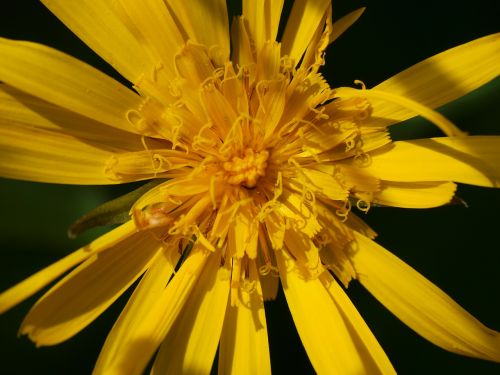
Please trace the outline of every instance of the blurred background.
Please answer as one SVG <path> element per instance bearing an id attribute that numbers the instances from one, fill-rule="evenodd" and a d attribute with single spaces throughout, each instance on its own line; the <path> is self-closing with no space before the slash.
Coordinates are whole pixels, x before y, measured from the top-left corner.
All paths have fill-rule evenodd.
<path id="1" fill-rule="evenodd" d="M 500 330 L 499 286 L 500 244 L 499 234 L 500 190 L 465 186 L 461 185 L 457 194 L 470 206 L 454 205 L 428 210 L 408 210 L 389 208 L 373 208 L 363 217 L 379 234 L 378 241 L 438 285 L 470 312 L 489 327 Z M 414 64 L 441 51 L 491 33 L 498 32 L 498 2 L 493 0 L 457 1 L 336 0 L 334 4 L 334 19 L 362 6 L 367 6 L 366 12 L 357 23 L 329 48 L 323 72 L 332 86 L 351 85 L 356 78 L 362 80 L 370 87 Z M 98 236 L 104 229 L 91 230 L 75 240 L 67 239 L 66 230 L 73 221 L 97 205 L 131 190 L 137 185 L 106 187 L 53 185 L 0 179 L 0 291 L 5 289 Z M 90 374 L 106 335 L 124 304 L 127 296 L 122 298 L 85 330 L 67 342 L 57 346 L 37 348 L 24 337 L 17 337 L 17 330 L 24 316 L 40 294 L 0 316 L 0 374 Z M 500 366 L 492 363 L 458 356 L 447 352 L 425 341 L 401 323 L 354 281 L 349 288 L 348 293 L 386 351 L 398 372 L 402 374 L 431 374 L 444 372 L 454 374 L 499 374 Z M 0 16 L 0 37 L 35 41 L 52 46 L 84 60 L 120 80 L 118 75 L 69 31 L 36 0 L 16 0 L 2 5 Z M 273 373 L 314 373 L 294 328 L 282 293 L 277 300 L 266 304 Z M 471 135 L 500 134 L 500 83 L 499 79 L 439 110 Z M 421 119 L 414 119 L 392 128 L 394 139 L 418 138 L 441 135 L 435 128 Z M 234 1 L 230 1 L 233 10 L 238 11 Z"/>

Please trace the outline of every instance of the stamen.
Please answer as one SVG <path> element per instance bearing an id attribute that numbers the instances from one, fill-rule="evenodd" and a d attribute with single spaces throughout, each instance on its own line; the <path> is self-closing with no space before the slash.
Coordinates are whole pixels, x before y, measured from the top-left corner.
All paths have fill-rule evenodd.
<path id="1" fill-rule="evenodd" d="M 366 167 L 370 165 L 372 161 L 371 155 L 364 152 L 362 152 L 360 153 L 355 155 L 354 158 L 354 162 L 357 166 L 362 167 Z"/>
<path id="2" fill-rule="evenodd" d="M 194 151 L 201 151 L 210 152 L 216 144 L 216 142 L 213 137 L 203 135 L 204 131 L 211 129 L 213 123 L 209 122 L 200 128 L 198 134 L 193 137 L 192 147 Z"/>
<path id="3" fill-rule="evenodd" d="M 345 222 L 347 220 L 349 213 L 351 209 L 351 203 L 348 199 L 344 202 L 344 206 L 340 208 L 335 211 L 335 214 L 341 218 L 341 222 Z"/>
<path id="4" fill-rule="evenodd" d="M 369 211 L 370 207 L 371 206 L 369 201 L 366 201 L 362 199 L 359 199 L 356 203 L 356 207 L 361 211 L 366 213 Z"/>
<path id="5" fill-rule="evenodd" d="M 206 194 L 197 201 L 189 210 L 186 214 L 180 215 L 178 219 L 174 224 L 169 230 L 169 234 L 173 235 L 180 234 L 187 235 L 198 217 L 205 211 L 211 202 L 210 195 Z"/>
<path id="6" fill-rule="evenodd" d="M 210 192 L 210 197 L 212 201 L 213 210 L 215 210 L 217 209 L 216 192 L 215 193 L 216 185 L 216 177 L 217 176 L 213 175 L 210 180 L 210 187 L 209 194 Z"/>
<path id="7" fill-rule="evenodd" d="M 259 273 L 264 276 L 270 273 L 277 274 L 278 270 L 277 267 L 272 264 L 269 247 L 263 231 L 259 230 L 258 236 L 260 247 L 262 257 L 263 256 L 265 264 L 259 267 Z"/>
<path id="8" fill-rule="evenodd" d="M 147 129 L 148 129 L 148 125 L 140 113 L 140 112 L 134 109 L 130 109 L 132 110 L 127 111 L 125 115 L 126 118 L 129 123 L 141 134 L 145 134 Z"/>
<path id="9" fill-rule="evenodd" d="M 244 152 L 245 157 L 241 158 L 235 155 L 231 161 L 228 161 L 223 164 L 224 171 L 228 172 L 228 183 L 235 185 L 242 185 L 248 188 L 252 188 L 256 186 L 258 178 L 265 175 L 267 164 L 267 160 L 269 156 L 269 152 L 265 150 L 255 153 L 253 149 L 247 148 Z"/>

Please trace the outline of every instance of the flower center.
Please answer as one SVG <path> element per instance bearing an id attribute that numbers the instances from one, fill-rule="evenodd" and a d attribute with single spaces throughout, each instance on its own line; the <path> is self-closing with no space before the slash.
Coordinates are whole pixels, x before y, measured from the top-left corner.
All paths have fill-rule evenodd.
<path id="1" fill-rule="evenodd" d="M 242 185 L 248 188 L 252 188 L 256 186 L 257 181 L 260 177 L 265 175 L 269 153 L 266 149 L 259 152 L 256 152 L 250 148 L 245 149 L 243 157 L 238 156 L 234 156 L 231 160 L 224 163 L 223 167 L 226 172 L 228 177 L 227 181 L 233 185 Z"/>

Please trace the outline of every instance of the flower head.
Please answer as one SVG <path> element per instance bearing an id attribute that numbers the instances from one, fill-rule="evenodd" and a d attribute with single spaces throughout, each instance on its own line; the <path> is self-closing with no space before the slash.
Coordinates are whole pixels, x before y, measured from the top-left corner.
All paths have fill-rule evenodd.
<path id="1" fill-rule="evenodd" d="M 405 323 L 436 345 L 461 354 L 498 361 L 500 357 L 500 334 L 483 326 L 436 287 L 374 241 L 375 233 L 353 211 L 368 211 L 372 205 L 425 208 L 446 204 L 454 197 L 455 182 L 500 187 L 499 137 L 468 137 L 434 109 L 498 76 L 499 34 L 487 36 L 430 58 L 373 88 L 330 87 L 320 72 L 326 47 L 362 13 L 354 12 L 332 25 L 330 1 L 295 1 L 281 38 L 277 40 L 283 1 L 243 1 L 243 14 L 229 25 L 225 1 L 72 2 L 45 0 L 48 8 L 134 85 L 130 90 L 94 69 L 54 49 L 30 43 L 0 40 L 1 130 L 6 142 L 14 142 L 16 153 L 5 151 L 0 171 L 6 177 L 62 183 L 112 184 L 151 179 L 162 180 L 132 203 L 126 223 L 0 295 L 0 311 L 4 311 L 75 267 L 39 300 L 27 316 L 20 331 L 41 346 L 62 342 L 86 327 L 135 281 L 141 279 L 108 337 L 96 365 L 95 373 L 141 373 L 156 352 L 153 373 L 209 372 L 218 347 L 220 372 L 270 373 L 264 300 L 273 299 L 281 282 L 295 325 L 315 370 L 320 373 L 394 373 L 393 366 L 343 290 L 355 278 Z M 448 137 L 392 143 L 386 127 L 419 114 L 439 127 Z M 429 67 L 439 65 L 452 76 L 455 87 L 437 79 Z"/>

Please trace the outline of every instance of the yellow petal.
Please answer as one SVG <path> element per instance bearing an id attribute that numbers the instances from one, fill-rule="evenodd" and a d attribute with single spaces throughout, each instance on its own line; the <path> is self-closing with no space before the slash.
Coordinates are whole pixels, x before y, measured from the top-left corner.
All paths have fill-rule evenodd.
<path id="1" fill-rule="evenodd" d="M 310 360 L 316 372 L 320 374 L 376 374 L 395 373 L 379 345 L 355 309 L 346 297 L 339 293 L 339 286 L 335 287 L 328 285 L 337 282 L 327 274 L 318 278 L 305 280 L 297 270 L 295 261 L 284 251 L 277 251 L 276 255 L 281 279 L 287 302 L 300 337 Z"/>
<path id="2" fill-rule="evenodd" d="M 169 278 L 170 262 L 164 261 L 165 266 L 153 274 L 150 281 L 145 282 L 143 287 L 137 289 L 129 301 L 113 328 L 102 350 L 94 371 L 95 374 L 142 374 L 146 365 L 163 340 L 185 304 L 207 260 L 209 254 L 202 250 L 195 244 L 190 254 L 168 285 L 164 287 Z M 144 299 L 146 301 L 145 305 L 141 306 Z M 151 290 L 146 286 L 153 286 Z"/>
<path id="3" fill-rule="evenodd" d="M 196 196 L 203 192 L 208 192 L 210 181 L 209 179 L 182 179 L 180 178 L 172 179 L 151 189 L 140 197 L 134 205 L 133 210 L 137 209 L 141 210 L 156 203 L 161 203 L 165 209 L 165 212 L 169 212 L 177 207 L 184 204 L 185 211 L 189 210 L 195 202 L 199 200 L 199 196 Z"/>
<path id="4" fill-rule="evenodd" d="M 118 16 L 123 23 L 140 44 L 143 49 L 150 57 L 152 63 L 133 82 L 136 89 L 141 93 L 154 98 L 167 106 L 173 103 L 178 99 L 177 94 L 172 82 L 176 76 L 174 61 L 174 57 L 185 43 L 185 39 L 167 8 L 163 0 L 145 0 L 141 1 L 131 0 L 120 0 L 112 3 L 110 7 Z"/>
<path id="5" fill-rule="evenodd" d="M 255 285 L 255 290 L 249 290 L 250 286 L 243 286 L 239 288 L 239 302 L 235 307 L 228 303 L 224 323 L 219 350 L 219 363 L 218 374 L 240 374 L 244 375 L 263 374 L 271 374 L 271 370 L 267 334 L 267 328 L 262 294 L 255 262 L 250 262 L 250 282 Z"/>
<path id="6" fill-rule="evenodd" d="M 270 138 L 276 135 L 276 131 L 280 121 L 284 121 L 282 116 L 288 114 L 286 110 L 287 101 L 286 94 L 286 90 L 287 86 L 285 81 L 281 79 L 259 84 L 256 89 L 259 93 L 261 97 L 261 103 L 257 112 L 256 117 L 262 123 L 263 128 L 265 126 L 266 138 Z"/>
<path id="7" fill-rule="evenodd" d="M 333 200 L 343 201 L 347 198 L 348 192 L 342 185 L 333 175 L 319 171 L 314 169 L 304 168 L 302 171 L 308 180 L 306 183 L 306 185 L 310 190 L 324 194 L 327 197 Z"/>
<path id="8" fill-rule="evenodd" d="M 300 229 L 301 233 L 305 234 L 310 237 L 313 237 L 321 228 L 313 212 L 307 207 L 303 198 L 300 194 L 286 192 L 282 193 L 282 203 L 279 208 L 279 212 L 285 219 L 289 219 L 293 225 Z"/>
<path id="9" fill-rule="evenodd" d="M 377 234 L 371 227 L 366 224 L 364 220 L 363 220 L 357 216 L 351 211 L 348 216 L 346 221 L 345 222 L 349 228 L 351 228 L 354 230 L 363 234 L 369 238 L 374 239 L 377 235 Z"/>
<path id="10" fill-rule="evenodd" d="M 246 254 L 250 259 L 255 259 L 257 255 L 257 246 L 259 227 L 258 221 L 255 219 L 255 215 L 252 209 L 249 206 L 245 205 L 240 207 L 238 212 L 233 219 L 232 224 L 234 231 L 235 242 L 236 248 L 231 250 L 236 252 L 236 256 L 239 258 Z"/>
<path id="11" fill-rule="evenodd" d="M 407 141 L 399 141 L 371 153 L 371 164 L 365 168 L 367 172 L 381 179 L 393 181 L 406 182 L 454 181 L 469 184 L 490 187 L 500 187 L 500 136 L 470 136 L 461 138 L 436 138 Z"/>
<path id="12" fill-rule="evenodd" d="M 265 42 L 258 55 L 256 69 L 256 82 L 261 81 L 276 80 L 277 77 L 280 77 L 281 51 L 281 45 L 276 42 Z M 266 91 L 276 90 L 276 87 L 266 87 L 268 83 L 262 83 L 258 86 L 259 94 L 262 100 L 267 93 Z M 274 105 L 270 102 L 262 101 L 259 110 L 265 109 L 268 110 Z M 287 85 L 283 82 L 282 86 L 286 86 L 282 89 L 286 89 Z M 272 82 L 271 85 L 276 84 L 276 82 Z"/>
<path id="13" fill-rule="evenodd" d="M 275 250 L 279 250 L 283 247 L 286 224 L 286 220 L 285 217 L 274 212 L 270 212 L 265 218 L 265 222 L 266 228 L 272 248 Z"/>
<path id="14" fill-rule="evenodd" d="M 330 36 L 329 43 L 333 42 L 339 37 L 350 27 L 356 22 L 366 9 L 367 8 L 363 7 L 351 12 L 339 19 L 333 23 L 333 28 L 332 32 Z"/>
<path id="15" fill-rule="evenodd" d="M 411 328 L 428 340 L 445 349 L 459 354 L 491 360 L 500 362 L 500 334 L 486 327 L 462 308 L 447 295 L 417 272 L 398 258 L 374 242 L 355 232 L 357 246 L 353 250 L 351 259 L 358 274 L 359 281 L 383 304 L 401 320 Z"/>
<path id="16" fill-rule="evenodd" d="M 192 197 L 192 202 L 192 206 L 187 209 L 185 214 L 182 214 L 179 218 L 169 230 L 170 235 L 182 233 L 185 235 L 191 232 L 192 225 L 196 225 L 198 217 L 203 214 L 207 214 L 207 209 L 211 204 L 211 198 L 209 194 L 204 194 L 204 195 Z"/>
<path id="17" fill-rule="evenodd" d="M 83 140 L 87 143 L 92 144 L 102 149 L 121 152 L 128 151 L 143 150 L 144 146 L 140 136 L 114 128 L 75 113 L 7 85 L 0 83 L 0 111 L 1 117 L 9 121 L 18 123 L 46 130 L 62 132 L 78 140 Z M 147 139 L 148 148 L 158 147 L 165 144 L 152 139 Z"/>
<path id="18" fill-rule="evenodd" d="M 74 33 L 99 55 L 111 65 L 122 75 L 134 84 L 140 75 L 147 71 L 151 71 L 154 64 L 153 60 L 146 50 L 126 26 L 113 7 L 113 2 L 89 0 L 42 0 L 42 3 Z"/>
<path id="19" fill-rule="evenodd" d="M 320 251 L 320 255 L 322 263 L 332 272 L 343 285 L 346 289 L 351 281 L 351 280 L 356 278 L 356 273 L 344 249 L 345 244 L 341 242 L 340 244 L 334 243 L 323 246 Z"/>
<path id="20" fill-rule="evenodd" d="M 186 1 L 166 0 L 166 1 L 178 20 L 178 24 L 182 26 L 190 39 L 206 46 L 211 50 L 211 57 L 218 65 L 222 65 L 228 59 L 230 47 L 229 34 L 229 25 L 226 4 L 226 0 L 196 0 Z"/>
<path id="21" fill-rule="evenodd" d="M 457 186 L 451 182 L 432 182 L 410 183 L 406 183 L 387 181 L 381 181 L 381 190 L 375 193 L 372 202 L 388 206 L 408 208 L 429 208 L 444 205 L 450 202 L 454 195 Z"/>
<path id="22" fill-rule="evenodd" d="M 213 123 L 221 138 L 225 138 L 229 130 L 237 118 L 237 115 L 228 101 L 221 92 L 212 85 L 206 85 L 199 90 L 199 97 L 205 109 L 208 118 Z"/>
<path id="23" fill-rule="evenodd" d="M 205 46 L 189 42 L 182 49 L 175 57 L 175 63 L 178 74 L 187 81 L 187 85 L 194 86 L 195 93 L 192 95 L 196 97 L 195 101 L 198 102 L 199 100 L 198 86 L 214 75 L 215 68 L 211 62 L 208 52 Z M 203 111 L 193 109 L 186 103 L 191 111 L 198 113 Z M 198 106 L 201 105 L 198 103 L 192 103 Z"/>
<path id="24" fill-rule="evenodd" d="M 130 110 L 138 108 L 141 104 L 141 98 L 120 84 L 96 69 L 66 54 L 36 43 L 15 41 L 0 38 L 0 80 L 12 86 L 69 110 L 116 128 L 132 132 L 137 132 L 136 128 L 127 119 L 126 115 Z"/>
<path id="25" fill-rule="evenodd" d="M 150 235 L 143 233 L 138 233 L 133 236 L 124 240 L 106 251 L 92 256 L 54 286 L 35 304 L 26 317 L 21 327 L 20 332 L 29 336 L 38 346 L 53 345 L 66 340 L 80 331 L 93 321 L 123 293 L 144 271 L 151 258 L 160 247 L 160 242 Z"/>
<path id="26" fill-rule="evenodd" d="M 408 96 L 399 95 L 390 92 L 373 89 L 366 90 L 366 89 L 359 90 L 347 87 L 343 87 L 336 90 L 337 95 L 342 98 L 348 98 L 363 97 L 369 99 L 373 106 L 377 105 L 377 101 L 382 101 L 385 103 L 391 103 L 395 106 L 392 110 L 393 112 L 395 107 L 399 107 L 411 112 L 415 115 L 419 115 L 431 122 L 444 132 L 447 136 L 465 136 L 465 134 L 443 115 L 429 107 L 412 99 Z M 372 118 L 366 123 L 373 126 L 390 125 L 384 122 L 381 124 L 377 122 L 377 118 Z"/>
<path id="27" fill-rule="evenodd" d="M 312 154 L 320 154 L 328 151 L 338 146 L 351 136 L 355 136 L 355 129 L 343 131 L 341 131 L 327 124 L 317 126 L 317 128 L 305 129 L 303 132 L 303 141 L 304 145 L 302 146 L 306 151 L 304 156 L 308 156 Z M 344 154 L 345 156 L 345 150 L 342 150 Z"/>
<path id="28" fill-rule="evenodd" d="M 430 108 L 437 108 L 462 96 L 474 90 L 500 75 L 500 33 L 483 37 L 456 47 L 431 57 L 407 69 L 383 82 L 374 88 L 378 90 L 407 97 Z M 386 126 L 412 117 L 416 114 L 394 103 L 372 99 L 374 122 L 380 121 Z"/>
<path id="29" fill-rule="evenodd" d="M 282 54 L 287 55 L 292 59 L 294 64 L 297 65 L 305 51 L 325 14 L 330 4 L 330 0 L 320 0 L 314 1 L 302 0 L 298 0 L 293 3 L 291 12 L 286 25 L 282 40 Z"/>
<path id="30" fill-rule="evenodd" d="M 119 360 L 125 350 L 122 344 L 122 340 L 126 340 L 128 333 L 135 329 L 143 323 L 142 317 L 146 315 L 157 303 L 157 299 L 161 296 L 177 262 L 177 257 L 172 258 L 167 257 L 164 252 L 159 252 L 153 260 L 150 267 L 145 274 L 134 291 L 121 315 L 108 336 L 102 349 L 93 372 L 93 374 L 107 374 L 111 372 L 110 364 L 114 361 Z"/>
<path id="31" fill-rule="evenodd" d="M 162 65 L 161 69 L 166 69 L 168 73 L 167 75 L 170 79 L 174 79 L 174 57 L 178 50 L 185 42 L 185 41 L 163 1 L 161 0 L 143 0 L 139 2 L 132 0 L 118 0 L 124 9 L 121 9 L 116 3 L 115 7 L 123 22 L 127 27 L 141 43 L 141 45 L 149 51 L 157 60 L 156 64 L 161 63 Z"/>
<path id="32" fill-rule="evenodd" d="M 240 16 L 241 17 L 234 17 L 231 26 L 231 35 L 232 49 L 233 49 L 231 58 L 233 62 L 237 66 L 246 66 L 250 64 L 256 60 L 253 53 L 252 44 L 246 23 L 244 18 Z"/>
<path id="33" fill-rule="evenodd" d="M 243 16 L 248 22 L 248 27 L 250 34 L 255 46 L 256 51 L 258 54 L 266 41 L 275 41 L 276 39 L 284 0 L 243 0 Z"/>
<path id="34" fill-rule="evenodd" d="M 222 329 L 229 293 L 230 270 L 226 267 L 220 267 L 221 257 L 213 255 L 208 261 L 182 312 L 171 331 L 167 335 L 161 346 L 156 358 L 151 374 L 206 374 L 210 373 L 218 345 Z"/>
<path id="35" fill-rule="evenodd" d="M 28 298 L 72 268 L 92 256 L 108 249 L 112 248 L 117 244 L 136 232 L 136 228 L 132 221 L 130 221 L 105 234 L 89 244 L 36 273 L 29 277 L 23 281 L 0 294 L 0 314 L 11 308 L 17 304 Z"/>
<path id="36" fill-rule="evenodd" d="M 337 307 L 346 323 L 346 325 L 355 341 L 358 348 L 360 348 L 360 354 L 366 362 L 372 362 L 372 365 L 382 374 L 397 374 L 384 351 L 350 299 L 330 274 L 325 271 L 320 277 L 322 284 L 328 291 L 333 301 Z"/>
<path id="37" fill-rule="evenodd" d="M 118 182 L 109 179 L 105 174 L 106 161 L 115 153 L 143 148 L 140 138 L 136 135 L 118 130 L 76 114 L 5 85 L 0 85 L 0 174 L 5 177 L 34 181 L 73 184 L 109 184 Z"/>
<path id="38" fill-rule="evenodd" d="M 72 184 L 117 184 L 104 174 L 107 159 L 113 154 L 91 146 L 59 132 L 41 131 L 29 126 L 17 126 L 11 122 L 7 122 L 5 118 L 0 118 L 0 174 L 4 177 L 32 181 Z"/>
<path id="39" fill-rule="evenodd" d="M 277 296 L 279 288 L 279 279 L 277 275 L 273 273 L 268 273 L 268 274 L 260 276 L 260 280 L 263 296 L 264 301 L 275 300 Z"/>
<path id="40" fill-rule="evenodd" d="M 317 274 L 323 270 L 319 255 L 319 249 L 307 235 L 303 233 L 300 228 L 291 228 L 286 230 L 285 235 L 285 244 L 287 249 L 297 262 L 297 270 L 301 272 L 304 278 L 313 278 L 317 276 Z"/>
<path id="41" fill-rule="evenodd" d="M 249 115 L 248 98 L 246 90 L 243 81 L 239 80 L 235 69 L 238 65 L 236 62 L 234 66 L 232 63 L 227 63 L 225 67 L 224 74 L 224 78 L 221 87 L 221 91 L 226 99 L 230 104 L 234 111 L 240 115 Z"/>
<path id="42" fill-rule="evenodd" d="M 334 172 L 339 180 L 343 183 L 346 188 L 352 189 L 356 191 L 369 192 L 374 192 L 379 190 L 379 185 L 380 183 L 378 179 L 372 175 L 368 174 L 362 167 L 341 165 L 339 163 L 338 168 L 334 168 Z"/>
<path id="43" fill-rule="evenodd" d="M 301 62 L 300 68 L 306 69 L 312 72 L 316 72 L 325 64 L 324 53 L 329 44 L 329 40 L 332 30 L 332 5 L 330 4 L 327 9 L 322 20 L 318 24 L 316 30 L 310 40 L 308 47 L 307 47 Z"/>
<path id="44" fill-rule="evenodd" d="M 120 182 L 129 181 L 135 181 L 156 178 L 163 178 L 184 177 L 193 170 L 191 169 L 197 166 L 191 156 L 187 154 L 183 151 L 163 149 L 151 149 L 133 152 L 126 152 L 118 154 L 114 154 L 107 164 L 106 169 L 107 176 Z"/>

